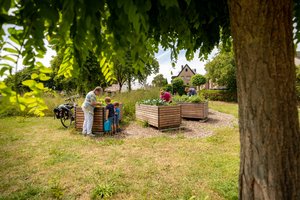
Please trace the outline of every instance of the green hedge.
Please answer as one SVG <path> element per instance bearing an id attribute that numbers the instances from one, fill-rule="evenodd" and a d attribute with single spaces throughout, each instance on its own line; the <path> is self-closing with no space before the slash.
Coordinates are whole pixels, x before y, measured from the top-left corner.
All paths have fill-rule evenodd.
<path id="1" fill-rule="evenodd" d="M 237 93 L 235 92 L 230 91 L 226 90 L 201 90 L 200 92 L 206 99 L 214 101 L 218 101 L 233 102 L 237 102 Z"/>

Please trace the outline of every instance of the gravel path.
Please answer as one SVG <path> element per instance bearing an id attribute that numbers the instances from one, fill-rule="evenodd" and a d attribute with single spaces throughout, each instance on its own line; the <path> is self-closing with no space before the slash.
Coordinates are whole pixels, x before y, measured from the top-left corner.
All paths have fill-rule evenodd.
<path id="1" fill-rule="evenodd" d="M 214 131 L 214 129 L 218 128 L 227 127 L 232 127 L 237 124 L 237 120 L 234 116 L 216 111 L 210 109 L 208 119 L 206 122 L 202 122 L 194 120 L 183 120 L 181 126 L 184 127 L 180 130 L 177 130 L 165 132 L 162 132 L 157 129 L 153 127 L 142 127 L 141 123 L 136 122 L 132 122 L 129 126 L 125 128 L 122 135 L 126 137 L 131 137 L 135 138 L 146 137 L 163 136 L 168 135 L 166 136 L 176 137 L 181 134 L 185 136 L 185 137 L 194 138 L 204 137 L 212 135 Z"/>

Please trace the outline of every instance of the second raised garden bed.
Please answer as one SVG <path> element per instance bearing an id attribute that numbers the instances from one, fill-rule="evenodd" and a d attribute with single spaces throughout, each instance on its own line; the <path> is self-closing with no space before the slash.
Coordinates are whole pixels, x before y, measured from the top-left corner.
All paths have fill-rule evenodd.
<path id="1" fill-rule="evenodd" d="M 180 103 L 181 107 L 181 114 L 182 118 L 202 119 L 207 119 L 208 115 L 208 102 L 204 102 L 202 103 Z"/>
<path id="2" fill-rule="evenodd" d="M 163 106 L 165 105 L 160 106 L 152 105 L 136 104 L 136 117 L 138 120 L 145 121 L 150 125 L 151 125 L 160 129 L 175 128 L 180 127 L 181 121 L 181 112 L 180 105 L 173 105 Z"/>
<path id="3" fill-rule="evenodd" d="M 208 104 L 207 100 L 205 100 L 203 96 L 197 95 L 189 97 L 189 96 L 184 95 L 182 96 L 174 96 L 173 101 L 181 105 L 181 114 L 182 118 L 201 119 L 207 119 L 208 115 Z"/>

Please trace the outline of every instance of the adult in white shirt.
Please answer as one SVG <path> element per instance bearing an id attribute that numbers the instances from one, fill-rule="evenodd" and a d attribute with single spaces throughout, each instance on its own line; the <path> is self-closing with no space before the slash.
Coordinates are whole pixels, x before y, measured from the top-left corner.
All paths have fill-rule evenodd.
<path id="1" fill-rule="evenodd" d="M 97 105 L 101 105 L 101 102 L 97 102 L 96 97 L 96 96 L 100 96 L 101 92 L 102 92 L 102 88 L 98 86 L 92 91 L 91 91 L 86 95 L 85 100 L 82 105 L 82 107 L 84 114 L 84 120 L 82 134 L 85 135 L 91 136 L 95 136 L 96 135 L 92 134 L 92 130 L 94 115 L 94 110 Z"/>

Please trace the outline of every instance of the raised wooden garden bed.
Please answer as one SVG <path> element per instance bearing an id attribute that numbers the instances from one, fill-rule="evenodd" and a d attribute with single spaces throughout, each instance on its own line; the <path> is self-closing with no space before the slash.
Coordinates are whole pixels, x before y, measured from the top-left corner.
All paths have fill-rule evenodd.
<path id="1" fill-rule="evenodd" d="M 164 129 L 169 128 L 180 127 L 181 121 L 181 112 L 180 105 L 168 106 L 158 106 L 150 105 L 136 104 L 136 119 L 148 122 L 148 124 L 158 128 L 159 129 Z"/>
<path id="2" fill-rule="evenodd" d="M 104 126 L 103 128 L 104 122 L 104 107 L 98 107 L 100 108 L 95 108 L 94 113 L 94 119 L 92 131 L 95 133 L 96 132 L 103 132 L 104 130 Z M 75 126 L 76 130 L 81 131 L 82 131 L 84 119 L 84 115 L 83 111 L 81 107 L 76 107 L 75 110 Z"/>
<path id="3" fill-rule="evenodd" d="M 203 102 L 205 103 L 180 103 L 181 107 L 181 117 L 184 118 L 202 119 L 206 119 L 208 116 L 208 102 Z"/>

